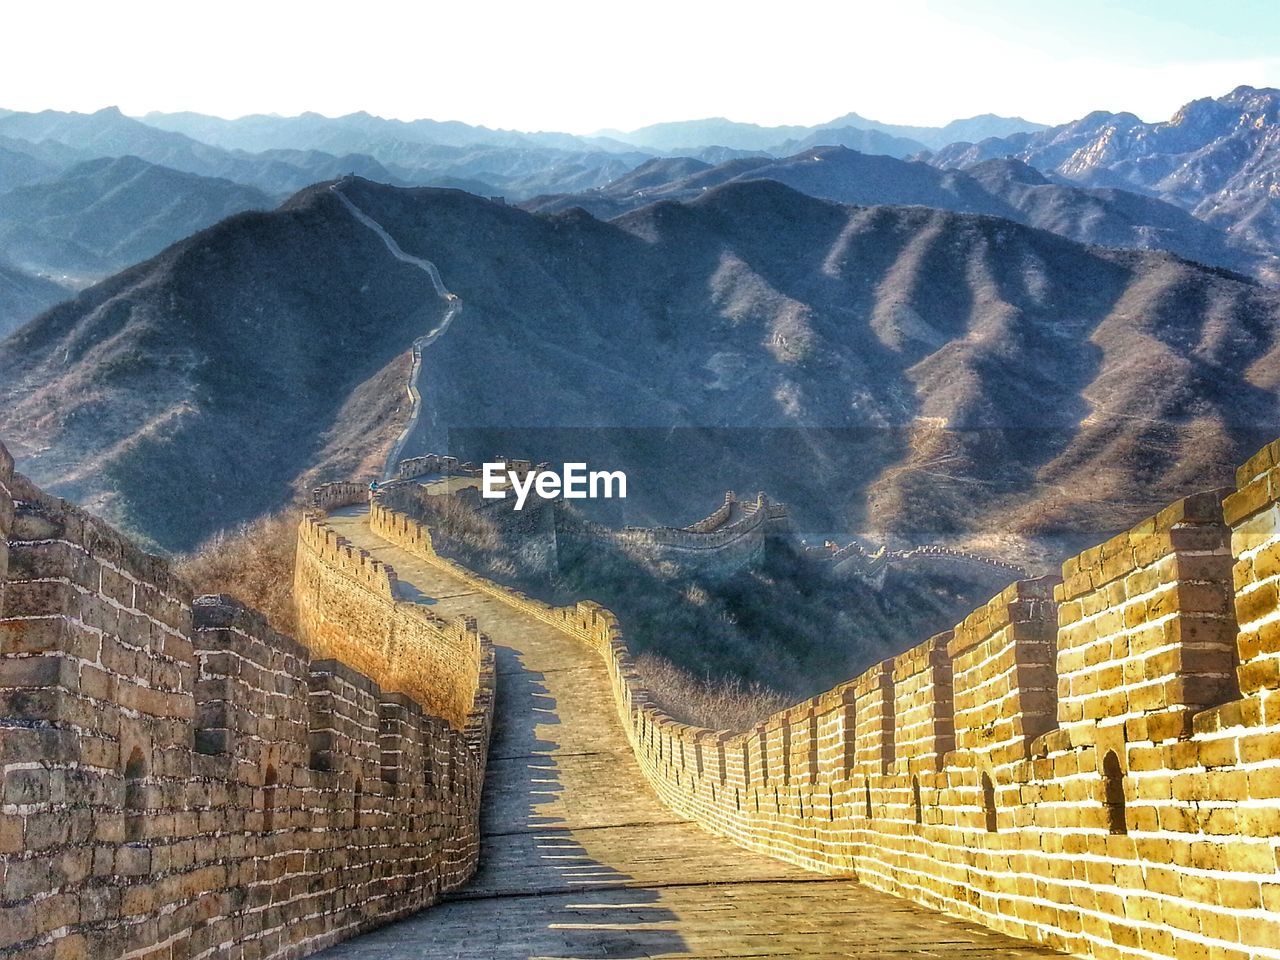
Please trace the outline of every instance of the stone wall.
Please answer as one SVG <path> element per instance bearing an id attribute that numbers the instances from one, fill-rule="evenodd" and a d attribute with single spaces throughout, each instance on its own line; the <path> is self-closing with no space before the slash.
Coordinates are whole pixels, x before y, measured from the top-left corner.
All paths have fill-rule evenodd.
<path id="1" fill-rule="evenodd" d="M 478 849 L 478 812 L 493 698 L 492 653 L 486 646 L 468 689 L 474 693 L 461 730 L 347 664 L 317 657 L 306 647 L 273 631 L 260 615 L 225 597 L 195 597 L 162 560 L 146 555 L 112 529 L 12 474 L 12 463 L 0 447 L 0 847 L 0 956 L 37 960 L 85 957 L 244 958 L 297 957 L 431 903 L 473 873 Z"/>
<path id="2" fill-rule="evenodd" d="M 640 684 L 615 617 L 592 603 L 556 609 L 485 580 L 434 554 L 428 529 L 374 504 L 373 529 L 419 556 L 448 567 L 483 591 L 573 635 L 602 655 L 612 676 L 618 714 L 649 782 L 672 809 L 743 845 L 820 871 L 842 875 L 1000 930 L 1086 956 L 1194 960 L 1280 957 L 1280 445 L 1278 440 L 1240 468 L 1236 493 L 1193 496 L 1063 565 L 1063 577 L 1017 581 L 949 631 L 747 731 L 712 731 L 677 722 L 657 708 Z"/>
<path id="3" fill-rule="evenodd" d="M 721 505 L 705 518 L 685 527 L 645 527 L 629 526 L 619 530 L 586 520 L 579 514 L 556 509 L 556 541 L 563 543 L 579 542 L 611 544 L 656 560 L 663 560 L 706 573 L 729 574 L 759 562 L 769 538 L 790 536 L 790 521 L 786 505 L 771 502 L 764 493 L 759 493 L 754 501 L 742 501 L 730 490 Z M 564 506 L 563 501 L 556 501 L 557 509 Z"/>
<path id="4" fill-rule="evenodd" d="M 308 500 L 313 509 L 321 512 L 365 502 L 369 495 L 369 488 L 366 484 L 350 481 L 340 481 L 321 484 L 311 490 Z"/>
<path id="5" fill-rule="evenodd" d="M 1007 584 L 1010 580 L 1029 576 L 1029 571 L 1002 559 L 935 544 L 920 545 L 904 550 L 891 550 L 883 546 L 870 553 L 856 540 L 836 550 L 829 541 L 825 547 L 808 547 L 807 554 L 828 569 L 830 574 L 837 577 L 855 577 L 882 587 L 890 566 L 907 571 L 948 573 L 971 580 L 977 578 L 997 588 Z"/>
<path id="6" fill-rule="evenodd" d="M 469 462 L 461 462 L 455 457 L 433 454 L 428 454 L 423 456 L 399 460 L 393 472 L 393 481 L 401 481 L 428 475 L 443 475 L 479 477 L 483 474 L 482 466 Z M 502 464 L 504 482 L 506 472 L 513 472 L 523 477 L 532 472 L 538 472 L 550 468 L 548 463 L 536 463 L 532 461 L 505 457 L 498 457 L 489 462 Z"/>
<path id="7" fill-rule="evenodd" d="M 728 491 L 723 504 L 710 516 L 688 527 L 627 527 L 611 535 L 619 542 L 658 547 L 676 553 L 695 553 L 701 551 L 722 551 L 740 544 L 761 545 L 767 536 L 784 536 L 790 532 L 789 519 L 785 505 L 774 503 L 761 491 L 754 501 L 739 501 L 733 491 Z"/>
<path id="8" fill-rule="evenodd" d="M 694 533 L 711 533 L 725 524 L 733 513 L 736 496 L 734 491 L 726 491 L 723 502 L 708 516 L 685 527 L 686 531 Z"/>
<path id="9" fill-rule="evenodd" d="M 394 570 L 354 548 L 324 524 L 323 516 L 309 514 L 300 523 L 295 568 L 295 596 L 299 637 L 318 657 L 338 659 L 369 676 L 377 676 L 384 691 L 405 694 L 431 712 L 462 729 L 477 693 L 483 653 L 480 635 L 472 618 L 446 622 L 418 604 L 402 601 Z"/>

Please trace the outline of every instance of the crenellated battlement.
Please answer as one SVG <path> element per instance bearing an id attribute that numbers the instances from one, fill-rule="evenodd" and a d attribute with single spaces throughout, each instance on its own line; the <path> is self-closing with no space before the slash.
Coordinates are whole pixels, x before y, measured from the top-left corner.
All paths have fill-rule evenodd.
<path id="1" fill-rule="evenodd" d="M 66 956 L 298 957 L 429 904 L 470 877 L 477 861 L 479 802 L 495 693 L 492 649 L 471 620 L 448 624 L 397 600 L 394 570 L 352 548 L 310 515 L 301 523 L 299 549 L 341 584 L 342 595 L 396 611 L 375 656 L 358 663 L 342 656 L 352 649 L 320 651 L 274 631 L 262 615 L 225 596 L 196 597 L 165 561 L 146 554 L 109 526 L 29 484 L 0 446 L 0 836 L 1 955 L 41 960 Z M 353 492 L 331 484 L 321 499 L 331 505 Z M 456 659 L 453 673 L 430 672 L 436 657 Z"/>
<path id="2" fill-rule="evenodd" d="M 731 572 L 759 561 L 767 539 L 774 537 L 786 537 L 791 533 L 787 506 L 773 502 L 762 492 L 754 500 L 740 501 L 733 491 L 728 491 L 721 505 L 708 516 L 685 527 L 625 527 L 620 530 L 585 520 L 580 515 L 556 511 L 557 538 L 610 544 L 705 571 Z"/>
<path id="3" fill-rule="evenodd" d="M 326 565 L 375 593 L 390 600 L 396 597 L 396 586 L 394 569 L 370 556 L 367 552 L 351 545 L 346 539 L 326 525 L 322 514 L 306 513 L 299 526 L 298 541 L 300 545 L 323 559 Z"/>
<path id="4" fill-rule="evenodd" d="M 709 516 L 686 527 L 626 527 L 620 531 L 610 531 L 613 539 L 622 542 L 667 548 L 679 551 L 719 551 L 747 540 L 755 544 L 761 543 L 766 535 L 780 536 L 790 532 L 786 506 L 771 502 L 765 493 L 759 492 L 755 500 L 741 501 L 733 491 L 727 491 L 723 504 Z"/>
<path id="5" fill-rule="evenodd" d="M 671 719 L 641 687 L 616 617 L 593 603 L 557 609 L 485 580 L 435 554 L 427 528 L 374 503 L 373 530 L 419 557 L 445 566 L 477 589 L 574 636 L 604 657 L 612 679 L 617 710 L 646 777 L 672 809 L 741 844 L 819 871 L 840 874 L 1008 932 L 1095 957 L 1210 957 L 1237 960 L 1280 957 L 1280 853 L 1280 532 L 1280 447 L 1278 440 L 1241 468 L 1237 492 L 1216 491 L 1186 498 L 1126 532 L 1065 562 L 1059 576 L 1017 581 L 949 630 L 745 731 L 711 731 Z"/>
<path id="6" fill-rule="evenodd" d="M 406 694 L 430 711 L 462 730 L 478 692 L 486 642 L 471 617 L 446 622 L 418 604 L 402 600 L 396 571 L 353 545 L 326 525 L 323 515 L 306 514 L 300 522 L 295 570 L 295 591 L 299 636 L 318 657 L 339 660 L 378 680 L 385 691 Z"/>
<path id="7" fill-rule="evenodd" d="M 341 481 L 322 484 L 312 489 L 307 500 L 313 510 L 323 512 L 364 502 L 367 498 L 369 489 L 365 484 L 349 481 Z"/>
<path id="8" fill-rule="evenodd" d="M 818 871 L 845 876 L 1011 933 L 1094 957 L 1280 960 L 1280 440 L 1240 467 L 1235 490 L 1193 495 L 1063 565 L 1062 576 L 1017 581 L 948 630 L 744 731 L 708 730 L 671 718 L 642 687 L 617 617 L 593 602 L 555 608 L 478 576 L 435 552 L 430 529 L 373 497 L 368 522 L 373 533 L 525 615 L 561 630 L 604 659 L 617 713 L 645 777 L 672 810 L 740 844 Z M 274 632 L 261 615 L 226 597 L 196 597 L 168 568 L 101 523 L 27 483 L 0 447 L 0 726 L 4 787 L 0 834 L 6 897 L 1 952 L 40 958 L 84 953 L 88 942 L 105 955 L 147 954 L 297 956 L 429 903 L 470 875 L 477 858 L 478 805 L 494 701 L 493 650 L 469 617 L 446 622 L 406 599 L 394 569 L 337 535 L 323 513 L 367 499 L 360 484 L 326 484 L 299 525 L 296 582 L 302 643 Z M 732 497 L 683 535 L 708 539 L 786 519 L 765 497 L 744 504 Z"/>
<path id="9" fill-rule="evenodd" d="M 871 553 L 856 539 L 842 547 L 829 540 L 822 547 L 810 546 L 805 552 L 836 577 L 853 576 L 869 582 L 882 583 L 890 567 L 950 568 L 963 575 L 982 573 L 1006 582 L 1008 578 L 1025 578 L 1029 574 L 1024 568 L 1003 559 L 937 544 L 922 544 L 906 549 L 890 549 L 883 545 Z"/>

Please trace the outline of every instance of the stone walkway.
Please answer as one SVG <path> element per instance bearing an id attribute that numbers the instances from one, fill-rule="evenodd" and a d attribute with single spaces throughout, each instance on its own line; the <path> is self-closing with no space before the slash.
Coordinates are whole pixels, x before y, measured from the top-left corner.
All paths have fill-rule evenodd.
<path id="1" fill-rule="evenodd" d="M 471 613 L 496 645 L 499 699 L 483 806 L 481 867 L 473 881 L 443 903 L 403 921 L 335 946 L 319 955 L 327 960 L 382 960 L 526 958 L 763 957 L 950 958 L 1032 958 L 1058 955 L 843 880 L 833 880 L 741 849 L 676 816 L 659 802 L 643 779 L 618 722 L 603 662 L 573 639 L 482 594 L 370 533 L 361 507 L 334 515 L 332 525 L 351 541 L 392 566 L 414 595 L 443 616 Z"/>

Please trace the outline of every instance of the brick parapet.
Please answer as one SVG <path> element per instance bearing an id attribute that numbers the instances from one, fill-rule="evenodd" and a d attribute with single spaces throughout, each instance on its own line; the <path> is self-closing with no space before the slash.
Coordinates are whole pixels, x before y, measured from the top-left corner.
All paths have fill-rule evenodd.
<path id="1" fill-rule="evenodd" d="M 956 764 L 980 767 L 1001 767 L 1026 758 L 1033 740 L 1056 726 L 1056 682 L 1055 670 L 1057 611 L 1052 599 L 1057 579 L 1048 577 L 1015 582 L 958 624 L 946 648 L 952 662 Z"/>
<path id="2" fill-rule="evenodd" d="M 295 592 L 299 634 L 317 656 L 342 660 L 370 676 L 376 676 L 385 691 L 406 693 L 462 730 L 478 692 L 485 643 L 473 619 L 463 617 L 448 622 L 415 603 L 402 600 L 395 570 L 357 549 L 326 525 L 323 516 L 309 513 L 300 523 L 295 571 Z"/>
<path id="3" fill-rule="evenodd" d="M 1128 736 L 1140 739 L 1180 734 L 1190 723 L 1191 714 L 1237 698 L 1237 629 L 1233 602 L 1231 534 L 1223 519 L 1221 490 L 1182 499 L 1127 532 L 1064 563 L 1064 582 L 1059 589 L 1060 611 L 1058 669 L 1059 723 L 1076 739 L 1096 737 L 1100 728 L 1125 724 Z"/>
<path id="4" fill-rule="evenodd" d="M 494 584 L 435 554 L 427 528 L 374 504 L 374 529 L 423 558 L 446 567 L 481 591 L 567 632 L 603 656 L 613 682 L 617 712 L 649 783 L 672 809 L 745 846 L 823 872 L 841 875 L 1072 953 L 1102 958 L 1211 957 L 1220 960 L 1280 959 L 1280 904 L 1276 853 L 1280 835 L 1280 698 L 1267 667 L 1242 686 L 1245 697 L 1211 705 L 1188 698 L 1195 684 L 1165 686 L 1165 673 L 1204 667 L 1194 656 L 1146 658 L 1130 641 L 1153 623 L 1168 624 L 1170 644 L 1217 659 L 1234 622 L 1222 613 L 1223 572 L 1230 560 L 1215 493 L 1182 501 L 1124 535 L 1067 562 L 1063 577 L 1018 582 L 945 633 L 747 731 L 713 731 L 676 721 L 653 703 L 638 680 L 616 617 L 593 603 L 557 609 Z M 1280 514 L 1273 499 L 1245 510 L 1228 498 L 1226 519 L 1235 526 L 1237 562 L 1235 603 L 1241 626 L 1241 667 L 1271 659 L 1263 637 L 1280 618 L 1280 560 Z M 1126 703 L 1123 715 L 1077 715 L 1077 654 L 1096 648 L 1080 621 L 1105 615 L 1119 608 L 1121 629 L 1109 635 L 1098 678 L 1118 676 L 1126 693 L 1125 666 L 1136 659 L 1143 678 L 1180 697 Z M 1149 603 L 1152 582 L 1177 599 L 1172 608 Z M 949 665 L 955 746 L 946 747 Z M 1280 446 L 1273 445 L 1265 471 L 1280 465 Z M 1208 641 L 1194 630 L 1206 622 L 1216 625 Z M 1123 665 L 1108 674 L 1107 657 Z"/>
<path id="5" fill-rule="evenodd" d="M 726 494 L 725 503 L 709 516 L 687 527 L 627 527 L 620 531 L 595 526 L 596 535 L 619 542 L 652 546 L 678 551 L 722 551 L 729 547 L 745 544 L 760 547 L 766 537 L 778 535 L 789 531 L 789 519 L 785 505 L 772 503 L 762 491 L 754 501 L 739 501 L 731 491 Z M 730 519 L 736 507 L 741 516 Z"/>
<path id="6" fill-rule="evenodd" d="M 905 766 L 906 772 L 935 771 L 941 768 L 945 755 L 955 748 L 955 710 L 953 688 L 953 665 L 948 648 L 953 632 L 938 635 L 893 660 L 894 724 L 895 761 Z"/>
<path id="7" fill-rule="evenodd" d="M 710 533 L 722 526 L 731 517 L 736 499 L 736 495 L 732 490 L 726 491 L 723 502 L 708 516 L 687 526 L 685 530 L 695 533 Z"/>
<path id="8" fill-rule="evenodd" d="M 1237 471 L 1237 492 L 1226 498 L 1223 505 L 1225 519 L 1232 527 L 1233 581 L 1235 592 L 1235 611 L 1239 626 L 1238 647 L 1239 662 L 1238 677 L 1241 690 L 1246 693 L 1280 690 L 1280 578 L 1280 443 L 1279 439 L 1267 445 Z"/>
<path id="9" fill-rule="evenodd" d="M 307 501 L 313 510 L 324 512 L 365 502 L 369 495 L 368 485 L 350 481 L 339 481 L 322 484 L 312 489 Z"/>
<path id="10" fill-rule="evenodd" d="M 492 649 L 482 651 L 472 708 L 461 731 L 343 663 L 315 660 L 307 647 L 272 630 L 261 615 L 226 597 L 195 597 L 164 561 L 144 553 L 109 527 L 11 474 L 6 455 L 0 458 L 3 540 L 10 560 L 4 578 L 8 601 L 0 614 L 0 954 L 35 960 L 79 956 L 298 957 L 427 905 L 471 875 L 478 855 L 478 810 L 493 692 Z M 313 716 L 324 713 L 333 732 L 329 772 L 312 765 Z M 425 775 L 435 766 L 452 772 L 448 778 Z"/>

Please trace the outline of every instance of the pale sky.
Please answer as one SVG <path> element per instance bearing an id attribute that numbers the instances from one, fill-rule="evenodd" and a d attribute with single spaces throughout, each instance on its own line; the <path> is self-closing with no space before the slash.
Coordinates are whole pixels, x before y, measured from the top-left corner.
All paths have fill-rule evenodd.
<path id="1" fill-rule="evenodd" d="M 1147 120 L 1163 120 L 1190 98 L 1221 95 L 1239 84 L 1280 86 L 1280 2 L 1053 0 L 883 0 L 879 2 L 715 0 L 434 1 L 165 0 L 66 1 L 5 4 L 0 42 L 0 108 L 92 111 L 113 104 L 130 114 L 190 110 L 222 116 L 313 111 L 332 116 L 363 110 L 386 117 L 452 119 L 494 127 L 586 133 L 609 127 L 627 129 L 659 121 L 719 116 L 770 125 L 820 123 L 851 111 L 885 122 L 930 125 L 987 111 L 1058 124 L 1095 109 L 1128 110 Z"/>

